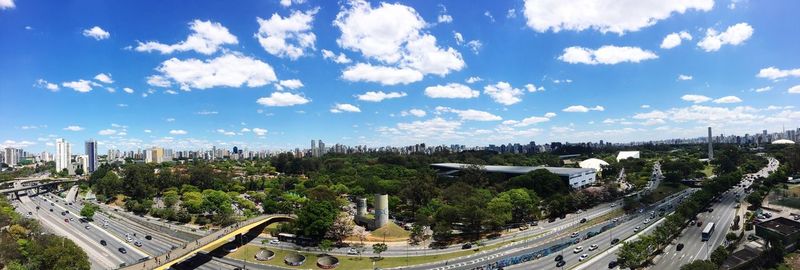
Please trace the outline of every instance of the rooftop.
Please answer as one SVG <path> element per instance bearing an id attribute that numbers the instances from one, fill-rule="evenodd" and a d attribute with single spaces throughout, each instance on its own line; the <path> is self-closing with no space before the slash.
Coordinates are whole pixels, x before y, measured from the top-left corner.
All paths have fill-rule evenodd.
<path id="1" fill-rule="evenodd" d="M 535 166 L 514 166 L 492 165 L 479 165 L 483 171 L 494 173 L 519 174 L 525 174 L 532 171 L 540 169 L 545 169 L 556 175 L 573 175 L 591 172 L 597 172 L 593 169 L 589 168 L 575 168 L 557 167 Z M 435 163 L 430 166 L 444 169 L 461 170 L 473 165 L 474 164 L 450 163 Z"/>
<path id="2" fill-rule="evenodd" d="M 800 231 L 800 223 L 783 217 L 779 217 L 760 223 L 758 225 L 769 229 L 778 232 L 779 234 L 787 236 Z"/>

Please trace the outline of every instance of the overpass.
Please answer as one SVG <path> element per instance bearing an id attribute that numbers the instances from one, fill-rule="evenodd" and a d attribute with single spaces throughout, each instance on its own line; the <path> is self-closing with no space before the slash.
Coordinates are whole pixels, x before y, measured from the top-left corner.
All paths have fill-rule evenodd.
<path id="1" fill-rule="evenodd" d="M 263 215 L 222 228 L 219 230 L 195 241 L 185 244 L 182 248 L 180 247 L 169 252 L 136 264 L 122 268 L 131 270 L 136 269 L 148 269 L 163 270 L 172 269 L 172 266 L 191 258 L 199 252 L 205 250 L 212 250 L 228 243 L 230 238 L 238 238 L 256 228 L 263 230 L 265 226 L 273 222 L 292 221 L 295 217 L 292 215 L 272 214 L 274 215 Z"/>
<path id="2" fill-rule="evenodd" d="M 40 188 L 49 186 L 58 185 L 66 183 L 71 183 L 81 181 L 78 179 L 71 179 L 66 178 L 62 179 L 57 179 L 47 182 L 36 185 L 30 186 L 22 186 L 21 184 L 15 183 L 13 188 L 4 189 L 0 190 L 0 194 L 6 194 L 13 193 L 16 197 L 17 192 L 26 190 L 35 189 L 37 190 L 37 194 Z M 34 180 L 26 180 L 25 182 L 33 182 Z M 46 180 L 35 180 L 41 182 Z"/>

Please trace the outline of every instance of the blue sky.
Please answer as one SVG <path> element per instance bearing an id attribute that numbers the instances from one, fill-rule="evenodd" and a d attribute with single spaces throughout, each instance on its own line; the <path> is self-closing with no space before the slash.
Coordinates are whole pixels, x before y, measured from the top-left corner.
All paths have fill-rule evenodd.
<path id="1" fill-rule="evenodd" d="M 52 141 L 62 136 L 76 145 L 91 137 L 99 140 L 101 148 L 137 149 L 158 145 L 179 149 L 237 145 L 253 149 L 283 149 L 308 146 L 311 139 L 321 139 L 328 144 L 404 145 L 413 143 L 482 145 L 512 142 L 597 141 L 619 142 L 701 136 L 708 125 L 720 133 L 743 133 L 800 127 L 800 52 L 800 19 L 793 13 L 800 8 L 798 1 L 692 0 L 683 1 L 535 0 L 477 4 L 469 1 L 417 1 L 383 2 L 290 0 L 240 1 L 192 1 L 192 5 L 166 1 L 64 1 L 0 0 L 0 114 L 0 145 L 52 151 Z"/>

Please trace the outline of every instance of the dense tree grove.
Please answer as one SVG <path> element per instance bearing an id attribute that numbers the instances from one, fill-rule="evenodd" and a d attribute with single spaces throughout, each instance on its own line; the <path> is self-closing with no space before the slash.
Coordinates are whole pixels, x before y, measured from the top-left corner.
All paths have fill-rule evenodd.
<path id="1" fill-rule="evenodd" d="M 6 228 L 0 231 L 0 268 L 9 269 L 51 270 L 72 269 L 91 269 L 87 254 L 71 240 L 51 234 L 43 234 L 40 226 L 37 221 L 23 217 L 15 212 L 14 208 L 4 198 L 0 198 L 0 228 Z"/>

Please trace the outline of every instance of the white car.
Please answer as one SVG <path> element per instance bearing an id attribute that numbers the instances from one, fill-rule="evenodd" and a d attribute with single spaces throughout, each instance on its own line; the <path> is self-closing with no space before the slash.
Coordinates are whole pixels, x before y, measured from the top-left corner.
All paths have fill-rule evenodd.
<path id="1" fill-rule="evenodd" d="M 277 245 L 281 242 L 279 240 L 273 239 L 271 240 L 269 240 L 269 244 L 273 245 Z"/>
<path id="2" fill-rule="evenodd" d="M 638 232 L 640 229 L 640 227 L 638 226 L 634 228 L 634 232 Z"/>
<path id="3" fill-rule="evenodd" d="M 596 244 L 591 245 L 588 249 L 590 251 L 596 250 L 598 247 L 598 245 Z"/>
<path id="4" fill-rule="evenodd" d="M 650 221 L 650 219 L 646 219 L 642 222 L 645 224 L 648 224 Z"/>
<path id="5" fill-rule="evenodd" d="M 574 232 L 571 234 L 571 238 L 575 238 L 579 236 L 580 235 L 576 232 Z"/>
<path id="6" fill-rule="evenodd" d="M 579 247 L 574 248 L 573 252 L 576 254 L 581 252 L 583 251 L 583 247 L 581 246 L 577 246 Z"/>
<path id="7" fill-rule="evenodd" d="M 582 261 L 588 257 L 588 254 L 585 254 L 585 253 L 581 255 L 579 259 L 579 261 Z"/>
<path id="8" fill-rule="evenodd" d="M 350 248 L 347 252 L 347 254 L 351 255 L 355 255 L 358 254 L 357 250 L 354 248 Z"/>

